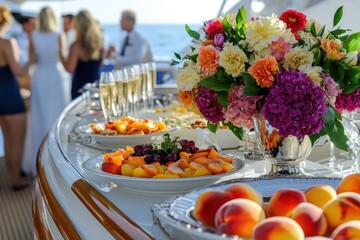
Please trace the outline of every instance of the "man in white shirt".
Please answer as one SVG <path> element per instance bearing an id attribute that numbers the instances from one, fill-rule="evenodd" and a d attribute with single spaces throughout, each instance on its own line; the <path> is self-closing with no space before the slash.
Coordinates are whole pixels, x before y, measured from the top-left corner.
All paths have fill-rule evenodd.
<path id="1" fill-rule="evenodd" d="M 26 64 L 28 62 L 29 58 L 29 38 L 33 30 L 35 30 L 36 26 L 35 18 L 31 16 L 22 16 L 19 20 L 19 22 L 22 26 L 23 31 L 16 36 L 15 37 L 17 41 L 20 51 L 20 65 L 22 66 Z"/>
<path id="2" fill-rule="evenodd" d="M 66 35 L 66 56 L 67 56 L 71 45 L 75 40 L 76 39 L 76 35 L 75 31 L 72 27 L 72 21 L 74 17 L 74 15 L 72 14 L 64 14 L 63 16 L 62 14 L 63 26 L 63 30 Z"/>
<path id="3" fill-rule="evenodd" d="M 136 16 L 134 12 L 129 10 L 126 10 L 122 12 L 121 22 L 120 22 L 122 30 L 127 32 L 126 37 L 121 41 L 119 50 L 116 58 L 118 67 L 123 67 L 128 65 L 137 64 L 148 62 L 151 62 L 153 59 L 151 50 L 147 40 L 139 33 L 135 30 Z"/>

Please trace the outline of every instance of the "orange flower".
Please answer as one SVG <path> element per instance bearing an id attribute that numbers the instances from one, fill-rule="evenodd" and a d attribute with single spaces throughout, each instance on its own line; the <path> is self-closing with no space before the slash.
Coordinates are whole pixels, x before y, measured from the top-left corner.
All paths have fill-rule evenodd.
<path id="1" fill-rule="evenodd" d="M 219 54 L 215 47 L 211 45 L 206 45 L 208 46 L 202 46 L 200 47 L 197 59 L 197 65 L 198 65 L 205 76 L 210 76 L 215 74 L 219 66 L 218 62 L 219 58 Z"/>
<path id="2" fill-rule="evenodd" d="M 265 87 L 269 88 L 274 85 L 275 78 L 274 76 L 279 70 L 278 64 L 275 57 L 273 56 L 268 56 L 263 58 L 256 61 L 256 63 L 249 68 L 248 71 L 256 80 L 257 85 L 261 87 Z"/>
<path id="3" fill-rule="evenodd" d="M 179 96 L 178 94 L 180 102 L 184 104 L 183 105 L 187 108 L 192 108 L 195 102 L 194 96 L 192 91 L 185 91 L 179 90 Z"/>
<path id="4" fill-rule="evenodd" d="M 321 42 L 321 48 L 325 51 L 326 55 L 326 57 L 330 59 L 331 60 L 339 60 L 343 58 L 344 58 L 345 54 L 340 52 L 341 45 L 340 47 L 340 45 L 337 41 L 328 39 L 322 39 Z"/>

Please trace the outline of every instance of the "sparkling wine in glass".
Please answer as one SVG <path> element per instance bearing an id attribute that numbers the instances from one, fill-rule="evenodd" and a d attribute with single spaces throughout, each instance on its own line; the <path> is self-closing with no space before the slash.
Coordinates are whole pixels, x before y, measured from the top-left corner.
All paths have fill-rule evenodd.
<path id="1" fill-rule="evenodd" d="M 147 83 L 147 94 L 148 94 L 147 98 L 149 102 L 150 108 L 153 109 L 154 105 L 154 100 L 155 88 L 157 80 L 157 71 L 155 62 L 147 62 L 149 63 L 145 63 L 146 68 L 149 73 L 149 77 Z"/>
<path id="2" fill-rule="evenodd" d="M 110 72 L 102 72 L 100 78 L 99 91 L 100 89 L 100 102 L 104 117 L 107 123 L 111 118 L 117 115 L 115 104 L 117 91 L 116 88 L 113 74 Z"/>

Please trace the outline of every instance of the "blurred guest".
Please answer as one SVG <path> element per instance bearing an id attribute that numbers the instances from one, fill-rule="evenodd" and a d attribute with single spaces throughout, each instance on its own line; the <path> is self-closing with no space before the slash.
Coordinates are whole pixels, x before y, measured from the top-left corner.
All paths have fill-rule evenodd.
<path id="1" fill-rule="evenodd" d="M 29 36 L 30 38 L 32 32 L 36 29 L 36 21 L 35 17 L 31 16 L 21 16 L 19 20 L 19 22 L 22 26 L 22 31 L 17 35 L 15 37 L 17 41 L 20 51 L 20 65 L 24 65 L 28 62 L 29 58 Z M 18 80 L 20 87 L 21 88 L 30 89 L 30 83 L 31 79 L 29 74 L 27 74 L 22 76 L 18 76 Z M 26 106 L 29 104 L 28 99 L 26 99 Z"/>
<path id="2" fill-rule="evenodd" d="M 15 39 L 8 39 L 3 37 L 11 22 L 11 14 L 6 6 L 0 6 L 0 90 L 0 126 L 3 132 L 5 144 L 5 160 L 11 177 L 12 187 L 14 191 L 20 190 L 30 185 L 20 178 L 21 166 L 21 160 L 23 152 L 24 143 L 26 128 L 26 119 L 24 103 L 20 94 L 19 87 L 14 75 L 21 75 L 26 74 L 31 64 L 29 61 L 22 66 L 19 65 L 19 51 L 17 43 Z"/>
<path id="3" fill-rule="evenodd" d="M 57 24 L 54 12 L 51 8 L 46 7 L 41 9 L 38 17 L 39 21 L 39 30 L 34 31 L 30 39 L 30 50 L 35 53 L 37 59 L 37 63 L 34 68 L 31 85 L 31 93 L 30 128 L 28 140 L 25 150 L 30 152 L 23 156 L 25 157 L 23 166 L 25 171 L 35 174 L 36 155 L 42 141 L 55 120 L 70 101 L 70 76 L 65 70 L 60 60 L 65 44 L 65 36 L 57 31 Z"/>
<path id="4" fill-rule="evenodd" d="M 138 64 L 152 61 L 152 53 L 149 45 L 147 41 L 140 33 L 135 30 L 136 18 L 136 14 L 132 11 L 126 10 L 122 12 L 121 20 L 120 25 L 121 23 L 121 29 L 126 32 L 126 36 L 121 42 L 119 51 L 117 55 L 117 66 L 121 67 L 134 64 Z"/>
<path id="5" fill-rule="evenodd" d="M 76 35 L 74 28 L 73 30 L 73 25 L 72 23 L 74 16 L 73 14 L 64 14 L 63 16 L 62 14 L 63 26 L 63 30 L 66 35 L 66 50 L 65 54 L 67 55 L 69 51 L 71 44 L 75 41 Z"/>
<path id="6" fill-rule="evenodd" d="M 73 74 L 71 93 L 72 100 L 80 95 L 79 90 L 87 83 L 91 83 L 99 79 L 99 71 L 103 56 L 103 40 L 100 27 L 88 10 L 82 10 L 74 17 L 74 25 L 76 33 L 76 41 L 71 45 L 69 55 L 67 59 L 63 58 L 63 63 L 66 70 Z"/>
<path id="7" fill-rule="evenodd" d="M 22 26 L 22 32 L 20 33 L 15 37 L 17 41 L 18 45 L 20 49 L 20 65 L 24 65 L 28 62 L 29 58 L 29 37 L 31 34 L 36 28 L 36 20 L 34 17 L 30 16 L 22 16 L 19 21 Z"/>

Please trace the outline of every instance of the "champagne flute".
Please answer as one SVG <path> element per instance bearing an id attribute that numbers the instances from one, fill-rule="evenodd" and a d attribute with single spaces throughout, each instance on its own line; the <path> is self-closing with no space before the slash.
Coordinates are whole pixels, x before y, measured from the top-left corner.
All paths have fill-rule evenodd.
<path id="1" fill-rule="evenodd" d="M 124 74 L 122 70 L 113 70 L 113 73 L 115 80 L 116 91 L 115 106 L 117 113 L 117 117 L 119 117 L 122 115 L 126 115 L 127 113 L 125 107 L 126 109 L 125 102 L 126 104 L 125 98 L 126 100 L 126 93 L 124 90 L 124 84 L 125 80 L 124 78 Z"/>
<path id="2" fill-rule="evenodd" d="M 133 66 L 128 66 L 123 69 L 124 73 L 124 76 L 126 84 L 125 84 L 127 97 L 129 112 L 131 114 L 135 114 L 136 110 L 136 106 L 138 98 L 138 94 L 140 90 L 139 85 L 139 81 L 137 80 L 141 77 L 139 77 L 139 72 L 138 65 L 131 65 Z"/>
<path id="3" fill-rule="evenodd" d="M 142 103 L 144 108 L 144 111 L 147 111 L 147 107 L 148 103 L 147 104 L 148 98 L 148 81 L 151 81 L 151 77 L 150 74 L 151 74 L 147 65 L 148 64 L 141 64 L 140 67 L 140 103 Z"/>
<path id="4" fill-rule="evenodd" d="M 147 82 L 147 92 L 148 96 L 147 96 L 151 110 L 152 109 L 154 108 L 154 100 L 155 88 L 157 80 L 157 71 L 155 62 L 147 62 L 149 63 L 145 63 L 146 67 L 149 72 L 149 78 Z"/>
<path id="5" fill-rule="evenodd" d="M 100 92 L 100 100 L 101 106 L 105 120 L 107 123 L 112 117 L 117 115 L 115 107 L 116 89 L 114 78 L 113 74 L 110 72 L 102 72 L 100 76 L 100 82 L 99 86 Z"/>

